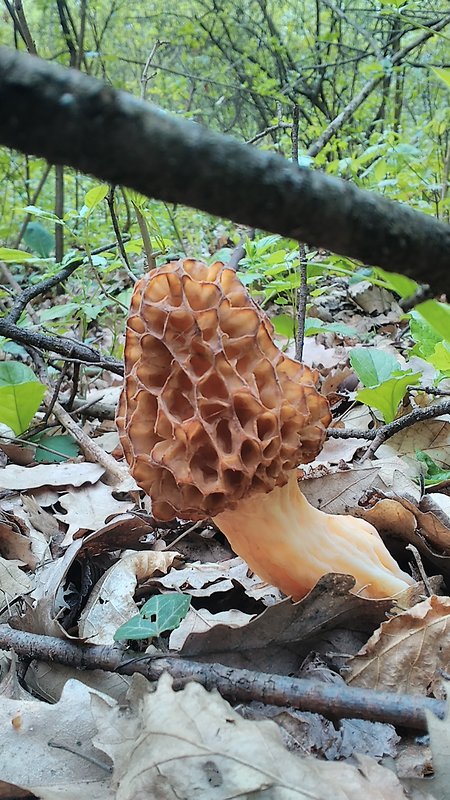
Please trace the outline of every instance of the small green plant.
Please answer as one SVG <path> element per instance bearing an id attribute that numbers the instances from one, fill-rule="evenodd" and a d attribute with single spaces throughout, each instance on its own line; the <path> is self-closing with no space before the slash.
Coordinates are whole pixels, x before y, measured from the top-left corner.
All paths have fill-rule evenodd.
<path id="1" fill-rule="evenodd" d="M 441 483 L 450 481 L 450 469 L 445 469 L 440 466 L 425 452 L 418 450 L 416 450 L 416 459 L 424 465 L 424 471 L 423 475 L 424 483 L 426 487 L 434 486 Z"/>
<path id="2" fill-rule="evenodd" d="M 46 386 L 39 382 L 31 368 L 19 362 L 11 361 L 0 363 L 0 422 L 9 427 L 15 435 L 19 435 L 27 429 L 40 405 L 46 390 Z"/>
<path id="3" fill-rule="evenodd" d="M 389 352 L 370 347 L 368 348 L 353 348 L 350 352 L 350 362 L 364 388 L 357 391 L 357 400 L 380 411 L 385 423 L 392 422 L 397 413 L 399 405 L 405 394 L 408 385 L 418 385 L 421 373 L 403 369 L 395 357 Z"/>
<path id="4" fill-rule="evenodd" d="M 173 630 L 177 628 L 188 612 L 191 600 L 191 595 L 177 593 L 170 593 L 163 595 L 154 595 L 145 603 L 138 614 L 118 628 L 114 637 L 115 641 L 147 639 L 158 637 L 164 632 Z"/>

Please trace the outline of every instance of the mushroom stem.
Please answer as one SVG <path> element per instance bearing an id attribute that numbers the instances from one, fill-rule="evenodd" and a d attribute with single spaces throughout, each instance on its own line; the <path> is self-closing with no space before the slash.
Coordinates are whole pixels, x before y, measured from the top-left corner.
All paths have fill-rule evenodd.
<path id="1" fill-rule="evenodd" d="M 346 515 L 327 514 L 311 506 L 300 490 L 295 469 L 284 486 L 275 488 L 267 494 L 258 493 L 240 501 L 234 510 L 223 512 L 214 517 L 214 522 L 227 538 L 234 551 L 245 560 L 253 571 L 265 581 L 276 586 L 296 601 L 306 595 L 323 575 L 331 572 L 349 574 L 356 578 L 355 592 L 364 597 L 371 598 L 391 597 L 407 589 L 414 581 L 403 572 L 388 551 L 375 528 L 364 520 Z"/>

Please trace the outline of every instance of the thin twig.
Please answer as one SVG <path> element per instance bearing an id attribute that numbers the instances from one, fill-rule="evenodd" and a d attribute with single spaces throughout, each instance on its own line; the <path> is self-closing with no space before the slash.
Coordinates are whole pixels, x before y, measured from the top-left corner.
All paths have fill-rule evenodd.
<path id="1" fill-rule="evenodd" d="M 374 438 L 371 444 L 362 458 L 361 462 L 369 459 L 384 442 L 402 430 L 418 422 L 433 418 L 450 412 L 450 399 L 446 399 L 425 408 L 416 408 L 411 412 L 378 429 Z"/>
<path id="2" fill-rule="evenodd" d="M 232 252 L 229 260 L 226 266 L 232 269 L 237 270 L 240 262 L 245 255 L 245 244 L 246 240 L 254 240 L 255 234 L 255 229 L 249 229 L 243 233 L 238 244 L 236 246 Z"/>
<path id="3" fill-rule="evenodd" d="M 445 702 L 433 699 L 350 687 L 343 684 L 331 685 L 315 680 L 293 678 L 285 676 L 192 661 L 176 657 L 154 657 L 126 651 L 119 647 L 80 644 L 57 638 L 15 630 L 4 624 L 0 628 L 0 648 L 13 651 L 30 658 L 65 664 L 84 669 L 99 669 L 128 675 L 139 672 L 150 680 L 157 680 L 163 672 L 168 672 L 174 678 L 174 688 L 181 688 L 194 679 L 209 690 L 215 688 L 225 697 L 234 702 L 247 702 L 255 700 L 278 706 L 292 706 L 298 709 L 322 714 L 328 718 L 335 719 L 346 717 L 380 721 L 421 730 L 427 730 L 425 711 L 429 710 L 442 719 L 445 715 Z"/>

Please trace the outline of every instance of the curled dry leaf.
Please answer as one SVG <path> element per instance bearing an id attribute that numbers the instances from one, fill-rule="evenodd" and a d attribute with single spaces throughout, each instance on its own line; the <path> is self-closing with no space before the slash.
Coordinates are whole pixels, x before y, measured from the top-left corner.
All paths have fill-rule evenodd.
<path id="1" fill-rule="evenodd" d="M 237 628 L 247 624 L 251 620 L 253 616 L 236 609 L 232 609 L 214 614 L 204 608 L 196 609 L 190 608 L 186 616 L 181 622 L 179 626 L 171 634 L 169 640 L 169 645 L 170 649 L 177 650 L 181 649 L 188 636 L 194 633 L 202 633 L 209 630 L 219 624 L 227 626 L 229 628 Z"/>
<path id="2" fill-rule="evenodd" d="M 166 576 L 152 580 L 152 585 L 160 585 L 168 589 L 188 591 L 192 596 L 199 597 L 210 596 L 218 592 L 226 592 L 233 589 L 233 581 L 242 585 L 247 595 L 255 599 L 265 599 L 269 601 L 279 600 L 282 596 L 280 591 L 274 587 L 270 586 L 249 570 L 248 565 L 240 558 L 236 557 L 215 563 L 206 563 L 196 562 L 185 565 L 181 570 L 173 570 Z"/>
<path id="3" fill-rule="evenodd" d="M 91 644 L 114 644 L 114 634 L 121 625 L 137 614 L 139 610 L 133 599 L 134 592 L 137 584 L 152 576 L 157 572 L 165 573 L 169 570 L 174 560 L 179 554 L 175 552 L 144 551 L 135 553 L 127 553 L 103 575 L 94 588 L 81 615 L 78 628 L 80 637 L 88 639 Z"/>
<path id="4" fill-rule="evenodd" d="M 382 623 L 358 654 L 348 661 L 350 671 L 346 682 L 359 687 L 414 694 L 428 694 L 432 688 L 436 694 L 441 672 L 448 673 L 450 665 L 450 598 L 433 596 L 407 610 Z"/>
<path id="5" fill-rule="evenodd" d="M 133 800 L 137 797 L 157 797 L 161 800 L 173 800 L 176 796 L 188 800 L 228 800 L 247 797 L 269 797 L 273 800 L 359 800 L 363 797 L 370 800 L 404 800 L 405 795 L 396 776 L 367 757 L 359 757 L 357 767 L 339 763 L 323 763 L 311 758 L 301 758 L 288 752 L 284 747 L 276 724 L 268 720 L 258 722 L 245 720 L 216 692 L 207 692 L 200 684 L 190 683 L 182 691 L 173 692 L 169 676 L 164 674 L 159 681 L 156 691 L 134 698 L 135 706 L 127 716 L 117 706 L 112 708 L 93 696 L 92 709 L 99 731 L 94 744 L 108 754 L 114 763 L 113 781 L 117 789 L 116 800 Z"/>
<path id="6" fill-rule="evenodd" d="M 96 750 L 92 744 L 92 738 L 96 730 L 90 709 L 91 695 L 95 690 L 89 689 L 77 681 L 69 681 L 64 688 L 60 701 L 53 705 L 34 700 L 16 700 L 3 697 L 0 706 L 0 726 L 2 733 L 2 743 L 1 776 L 2 780 L 31 791 L 42 800 L 77 800 L 84 796 L 94 800 L 112 800 L 108 769 L 109 765 L 108 758 Z M 103 702 L 106 708 L 112 700 L 103 694 Z"/>
<path id="7" fill-rule="evenodd" d="M 16 491 L 21 491 L 48 486 L 70 486 L 79 487 L 86 483 L 96 483 L 104 473 L 104 468 L 94 463 L 84 462 L 80 463 L 70 463 L 52 464 L 50 469 L 48 465 L 43 464 L 30 467 L 22 467 L 15 465 L 10 465 L 0 470 L 0 488 Z"/>
<path id="8" fill-rule="evenodd" d="M 19 515 L 0 511 L 0 552 L 6 559 L 16 559 L 33 570 L 50 555 L 47 542 L 43 534 L 36 530 Z"/>

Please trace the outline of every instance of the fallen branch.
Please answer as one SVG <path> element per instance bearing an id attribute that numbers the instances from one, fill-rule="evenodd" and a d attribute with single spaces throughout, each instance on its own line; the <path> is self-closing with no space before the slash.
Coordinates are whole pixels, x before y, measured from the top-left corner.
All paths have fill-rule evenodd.
<path id="1" fill-rule="evenodd" d="M 54 163 L 68 165 L 114 184 L 129 186 L 146 195 L 168 202 L 181 203 L 251 226 L 278 233 L 291 238 L 391 270 L 401 271 L 420 282 L 432 283 L 438 292 L 450 292 L 448 253 L 450 249 L 450 227 L 427 215 L 312 169 L 297 167 L 279 156 L 264 152 L 159 110 L 123 92 L 117 91 L 91 77 L 7 48 L 0 48 L 0 59 L 0 142 L 22 151 L 45 157 Z"/>
<path id="2" fill-rule="evenodd" d="M 450 398 L 449 398 L 423 408 L 421 407 L 416 408 L 411 412 L 377 429 L 368 430 L 329 428 L 327 430 L 327 437 L 342 439 L 358 438 L 373 441 L 361 460 L 366 460 L 386 441 L 397 433 L 404 429 L 421 421 L 434 418 L 444 414 L 450 413 Z"/>
<path id="3" fill-rule="evenodd" d="M 76 341 L 67 337 L 31 331 L 9 322 L 6 318 L 0 318 L 0 335 L 26 346 L 32 346 L 39 350 L 56 353 L 68 360 L 94 365 L 119 375 L 123 375 L 123 364 L 113 357 L 101 355 L 96 349 L 84 343 Z"/>
<path id="4" fill-rule="evenodd" d="M 255 700 L 279 706 L 292 706 L 297 709 L 323 714 L 326 718 L 337 719 L 345 717 L 385 722 L 419 730 L 427 730 L 425 710 L 431 711 L 441 718 L 445 717 L 445 702 L 432 699 L 349 687 L 342 684 L 335 685 L 325 684 L 316 680 L 302 679 L 186 660 L 178 657 L 144 655 L 126 651 L 118 647 L 81 644 L 57 638 L 15 630 L 4 624 L 0 626 L 0 649 L 13 650 L 18 654 L 34 659 L 65 664 L 82 669 L 97 669 L 124 674 L 140 673 L 150 680 L 157 680 L 163 672 L 168 672 L 174 679 L 174 688 L 181 688 L 190 681 L 195 680 L 209 690 L 215 688 L 226 698 L 234 702 L 248 702 Z"/>

